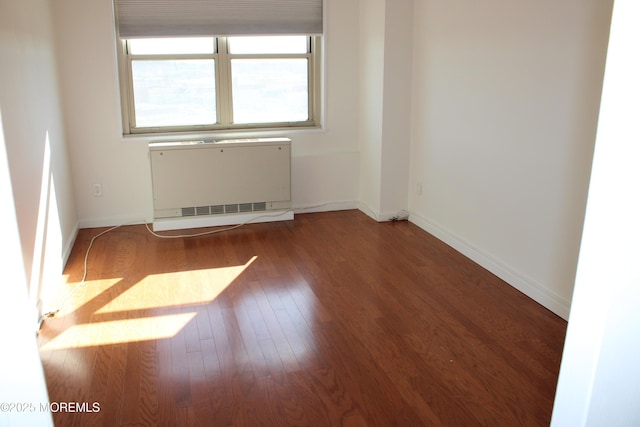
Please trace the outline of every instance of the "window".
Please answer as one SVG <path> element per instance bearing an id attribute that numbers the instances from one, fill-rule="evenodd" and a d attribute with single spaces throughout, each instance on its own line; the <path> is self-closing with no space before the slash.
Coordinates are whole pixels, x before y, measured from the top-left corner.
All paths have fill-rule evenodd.
<path id="1" fill-rule="evenodd" d="M 297 127 L 312 127 L 319 124 L 319 50 L 320 36 L 291 36 L 249 36 L 123 39 L 122 43 L 121 62 L 121 86 L 125 134 L 186 132 L 195 131 Z"/>

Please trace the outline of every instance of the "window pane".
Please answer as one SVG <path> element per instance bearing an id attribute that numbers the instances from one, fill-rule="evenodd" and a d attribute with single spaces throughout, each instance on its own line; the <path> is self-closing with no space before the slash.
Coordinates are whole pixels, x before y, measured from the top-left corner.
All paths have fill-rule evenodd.
<path id="1" fill-rule="evenodd" d="M 165 38 L 143 39 L 132 39 L 128 40 L 131 54 L 138 55 L 165 54 L 213 54 L 215 45 L 213 37 L 200 37 L 198 38 Z"/>
<path id="2" fill-rule="evenodd" d="M 235 123 L 253 123 L 305 121 L 309 119 L 308 104 L 308 76 L 306 59 L 234 59 L 232 64 L 233 117 Z"/>
<path id="3" fill-rule="evenodd" d="M 211 124 L 216 123 L 215 81 L 215 64 L 213 59 L 199 60 L 132 61 L 132 68 L 136 123 L 136 127 L 152 127 Z"/>
<path id="4" fill-rule="evenodd" d="M 259 36 L 257 37 L 228 37 L 229 51 L 232 54 L 304 54 L 308 52 L 308 36 Z"/>

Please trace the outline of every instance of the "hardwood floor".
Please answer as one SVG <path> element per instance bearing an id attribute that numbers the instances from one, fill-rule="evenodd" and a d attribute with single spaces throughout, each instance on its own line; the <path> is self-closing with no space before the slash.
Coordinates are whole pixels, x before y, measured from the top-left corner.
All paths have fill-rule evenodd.
<path id="1" fill-rule="evenodd" d="M 110 232 L 96 240 L 89 256 L 87 281 L 41 329 L 39 342 L 51 402 L 99 403 L 99 412 L 53 413 L 56 426 L 202 425 L 220 426 L 541 426 L 549 424 L 567 323 L 409 222 L 377 223 L 356 210 L 338 212 L 297 215 L 294 221 L 250 225 L 228 232 L 197 238 L 159 239 L 149 234 L 143 226 L 126 226 Z M 85 254 L 91 237 L 103 230 L 81 229 L 65 272 L 67 292 L 81 282 Z"/>

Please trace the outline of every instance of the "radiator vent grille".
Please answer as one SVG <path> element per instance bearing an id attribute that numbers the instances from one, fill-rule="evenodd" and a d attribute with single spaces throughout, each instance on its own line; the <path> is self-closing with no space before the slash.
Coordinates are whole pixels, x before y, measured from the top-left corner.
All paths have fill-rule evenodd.
<path id="1" fill-rule="evenodd" d="M 256 202 L 254 203 L 228 204 L 224 205 L 201 206 L 195 207 L 187 207 L 181 208 L 181 217 L 215 215 L 237 213 L 259 212 L 267 210 L 267 202 Z"/>
<path id="2" fill-rule="evenodd" d="M 226 213 L 236 213 L 239 211 L 238 204 L 228 204 L 224 206 L 225 212 Z"/>

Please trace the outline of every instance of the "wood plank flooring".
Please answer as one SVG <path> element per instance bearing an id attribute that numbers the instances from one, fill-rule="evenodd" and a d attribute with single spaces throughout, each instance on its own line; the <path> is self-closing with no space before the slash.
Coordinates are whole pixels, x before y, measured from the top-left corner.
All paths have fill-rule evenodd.
<path id="1" fill-rule="evenodd" d="M 409 222 L 377 223 L 356 210 L 297 215 L 294 221 L 250 225 L 224 233 L 195 238 L 159 239 L 149 234 L 143 226 L 126 226 L 97 238 L 89 255 L 87 280 L 56 316 L 46 321 L 38 337 L 51 402 L 98 402 L 99 412 L 53 413 L 56 426 L 506 426 L 543 426 L 549 424 L 567 323 Z M 103 229 L 81 230 L 64 274 L 67 293 L 81 281 L 85 254 L 91 238 Z"/>

